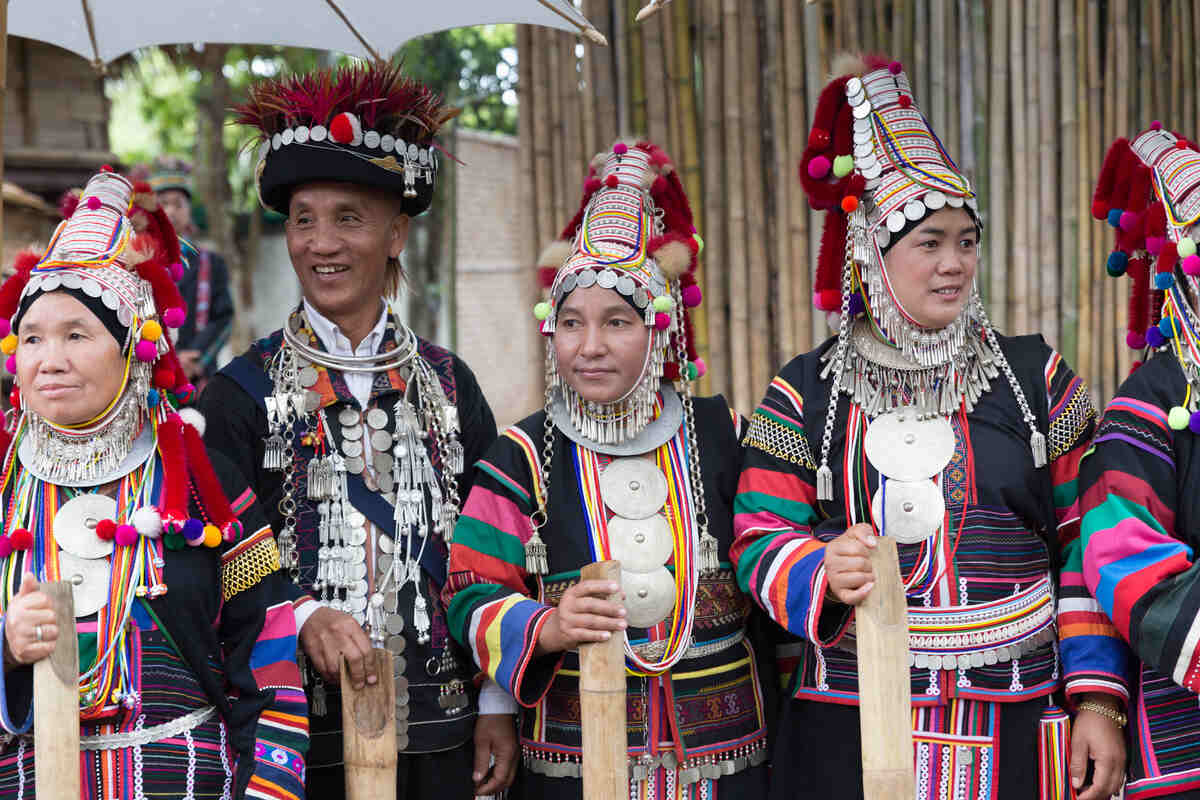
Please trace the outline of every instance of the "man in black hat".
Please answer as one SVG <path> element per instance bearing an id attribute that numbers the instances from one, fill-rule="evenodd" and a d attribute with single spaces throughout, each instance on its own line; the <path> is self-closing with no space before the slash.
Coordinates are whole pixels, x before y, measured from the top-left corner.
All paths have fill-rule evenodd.
<path id="1" fill-rule="evenodd" d="M 304 297 L 282 329 L 255 343 L 214 378 L 200 401 L 208 420 L 206 442 L 235 459 L 272 515 L 283 562 L 296 584 L 296 615 L 308 673 L 312 736 L 306 784 L 310 797 L 337 797 L 343 792 L 339 667 L 344 660 L 355 688 L 384 679 L 395 681 L 399 798 L 492 794 L 508 786 L 516 769 L 515 701 L 492 684 L 476 690 L 472 660 L 448 635 L 441 594 L 445 584 L 448 546 L 472 465 L 496 437 L 494 418 L 473 374 L 457 356 L 415 335 L 394 315 L 387 299 L 397 293 L 403 276 L 399 261 L 412 217 L 429 208 L 438 167 L 433 135 L 453 115 L 431 91 L 403 77 L 396 66 L 374 64 L 268 81 L 253 87 L 238 120 L 256 129 L 262 141 L 256 175 L 262 204 L 287 215 L 286 245 Z M 370 648 L 386 647 L 394 656 L 394 675 L 375 675 Z"/>

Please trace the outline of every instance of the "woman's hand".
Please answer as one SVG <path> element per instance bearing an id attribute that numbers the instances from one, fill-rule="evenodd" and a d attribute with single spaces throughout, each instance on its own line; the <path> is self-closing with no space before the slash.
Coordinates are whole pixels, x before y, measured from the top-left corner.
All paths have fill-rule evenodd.
<path id="1" fill-rule="evenodd" d="M 32 573 L 24 573 L 18 594 L 14 596 L 5 616 L 4 660 L 6 667 L 31 664 L 49 656 L 54 649 L 58 634 L 55 611 L 50 597 L 39 589 L 39 583 Z"/>
<path id="2" fill-rule="evenodd" d="M 621 603 L 608 600 L 609 596 L 621 591 L 618 583 L 601 580 L 583 580 L 568 589 L 561 598 L 557 607 L 550 612 L 548 620 L 540 632 L 537 647 L 539 655 L 577 648 L 582 643 L 605 641 L 610 638 L 613 632 L 624 630 L 627 626 L 625 609 Z"/>
<path id="3" fill-rule="evenodd" d="M 860 604 L 874 585 L 874 575 L 869 558 L 870 551 L 876 547 L 876 539 L 872 526 L 864 522 L 850 527 L 842 534 L 827 544 L 824 553 L 824 566 L 830 594 L 839 602 L 853 606 Z"/>
<path id="4" fill-rule="evenodd" d="M 1070 778 L 1080 800 L 1105 800 L 1119 791 L 1125 779 L 1126 752 L 1124 730 L 1111 719 L 1093 711 L 1080 709 L 1076 715 L 1071 729 Z M 1083 698 L 1102 704 L 1115 711 L 1120 710 L 1118 701 L 1113 697 L 1102 694 L 1087 694 Z M 1092 781 L 1086 789 L 1081 790 L 1087 772 L 1088 760 L 1093 762 Z"/>

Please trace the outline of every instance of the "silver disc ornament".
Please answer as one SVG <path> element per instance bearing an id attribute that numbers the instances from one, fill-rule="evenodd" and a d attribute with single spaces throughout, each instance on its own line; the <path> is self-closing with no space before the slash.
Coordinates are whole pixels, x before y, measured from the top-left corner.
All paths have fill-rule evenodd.
<path id="1" fill-rule="evenodd" d="M 675 578 L 664 566 L 651 572 L 635 573 L 623 569 L 621 575 L 622 590 L 626 594 L 624 603 L 627 613 L 627 619 L 629 626 L 637 628 L 648 628 L 664 620 L 671 612 L 675 604 Z"/>
<path id="2" fill-rule="evenodd" d="M 617 515 L 630 519 L 644 519 L 658 512 L 666 503 L 668 490 L 666 477 L 654 463 L 640 458 L 619 458 L 612 461 L 600 475 L 600 489 L 604 504 Z"/>
<path id="3" fill-rule="evenodd" d="M 113 550 L 113 541 L 102 540 L 96 533 L 97 522 L 104 519 L 115 520 L 118 505 L 114 499 L 104 495 L 88 493 L 78 495 L 63 504 L 53 518 L 53 535 L 58 546 L 68 553 L 81 559 L 97 559 L 110 555 Z"/>
<path id="4" fill-rule="evenodd" d="M 936 533 L 943 521 L 946 508 L 941 489 L 932 480 L 924 479 L 916 481 L 887 480 L 875 493 L 872 504 L 872 514 L 881 534 L 892 537 L 898 542 L 908 544 L 920 543 Z"/>
<path id="5" fill-rule="evenodd" d="M 612 558 L 620 562 L 622 569 L 636 573 L 644 573 L 659 569 L 670 559 L 675 549 L 668 520 L 661 514 L 655 514 L 643 519 L 630 519 L 616 515 L 608 523 L 608 540 Z"/>
<path id="6" fill-rule="evenodd" d="M 107 605 L 108 597 L 110 566 L 107 559 L 94 559 L 80 558 L 66 551 L 58 553 L 60 577 L 71 585 L 76 618 L 83 618 L 96 613 Z"/>
<path id="7" fill-rule="evenodd" d="M 948 419 L 940 416 L 922 420 L 914 407 L 904 406 L 879 416 L 869 424 L 864 440 L 864 447 L 868 461 L 882 476 L 899 481 L 917 481 L 935 476 L 948 464 L 954 453 L 955 439 L 953 429 Z"/>

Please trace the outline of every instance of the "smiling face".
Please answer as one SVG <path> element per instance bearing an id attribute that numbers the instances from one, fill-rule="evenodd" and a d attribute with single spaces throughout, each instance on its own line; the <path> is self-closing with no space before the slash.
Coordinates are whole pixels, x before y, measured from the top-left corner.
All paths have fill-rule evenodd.
<path id="1" fill-rule="evenodd" d="M 612 403 L 630 392 L 642 375 L 653 330 L 645 325 L 641 315 L 613 290 L 594 285 L 586 288 L 577 288 L 566 297 L 559 309 L 553 339 L 559 372 L 564 381 L 585 400 L 598 403 Z"/>
<path id="2" fill-rule="evenodd" d="M 409 229 L 409 218 L 402 213 L 399 198 L 385 191 L 348 183 L 318 182 L 300 186 L 292 193 L 286 227 L 286 239 L 290 257 L 305 297 L 322 315 L 340 324 L 342 320 L 368 309 L 373 322 L 378 315 L 379 300 L 385 294 L 388 258 L 398 258 L 404 247 Z"/>
<path id="3" fill-rule="evenodd" d="M 930 329 L 942 329 L 956 319 L 969 299 L 971 286 L 977 269 L 979 233 L 975 223 L 963 208 L 942 208 L 925 219 L 891 248 L 884 257 L 885 266 L 895 295 L 905 312 L 921 326 Z"/>
<path id="4" fill-rule="evenodd" d="M 106 327 L 83 303 L 65 292 L 49 292 L 36 299 L 20 319 L 16 354 L 17 378 L 23 403 L 34 412 L 53 423 L 65 426 L 89 422 L 106 409 L 121 389 L 124 381 L 125 362 L 120 346 Z"/>

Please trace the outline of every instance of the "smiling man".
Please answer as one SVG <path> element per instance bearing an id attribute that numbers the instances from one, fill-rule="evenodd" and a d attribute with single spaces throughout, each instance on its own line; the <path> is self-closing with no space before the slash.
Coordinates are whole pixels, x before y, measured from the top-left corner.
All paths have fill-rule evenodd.
<path id="1" fill-rule="evenodd" d="M 394 314 L 387 300 L 397 294 L 403 276 L 400 261 L 412 218 L 430 206 L 439 162 L 432 138 L 453 113 L 429 90 L 404 78 L 396 66 L 370 65 L 265 82 L 253 88 L 238 121 L 257 130 L 263 142 L 256 175 L 262 204 L 287 216 L 285 241 L 304 298 L 280 330 L 257 342 L 213 379 L 201 400 L 208 419 L 207 443 L 235 460 L 271 513 L 284 564 L 292 572 L 301 645 L 307 661 L 313 740 L 306 781 L 309 797 L 340 797 L 344 787 L 339 676 L 344 661 L 355 685 L 394 680 L 399 750 L 398 797 L 466 798 L 505 789 L 515 773 L 514 702 L 493 684 L 477 699 L 472 660 L 448 635 L 441 600 L 451 531 L 470 483 L 469 469 L 496 436 L 494 418 L 471 371 L 457 356 L 415 335 Z M 376 675 L 367 656 L 373 646 L 393 652 L 394 675 Z"/>

